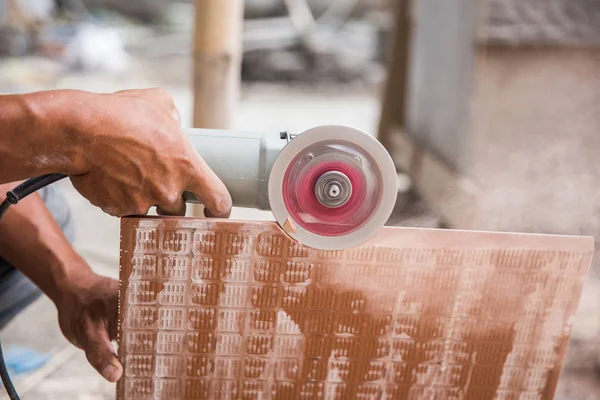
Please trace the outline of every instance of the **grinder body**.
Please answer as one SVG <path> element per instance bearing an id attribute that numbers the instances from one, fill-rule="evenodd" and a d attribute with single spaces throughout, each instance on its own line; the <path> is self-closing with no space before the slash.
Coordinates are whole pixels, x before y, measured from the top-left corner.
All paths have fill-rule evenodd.
<path id="1" fill-rule="evenodd" d="M 397 194 L 396 170 L 393 161 L 385 149 L 374 137 L 355 129 L 342 126 L 321 126 L 296 135 L 281 132 L 254 132 L 202 129 L 188 129 L 186 133 L 195 149 L 227 187 L 234 206 L 270 210 L 281 228 L 292 238 L 309 247 L 332 250 L 355 246 L 367 240 L 386 223 L 395 205 Z M 187 202 L 196 203 L 201 202 L 193 194 L 185 192 L 183 197 Z"/>
<path id="2" fill-rule="evenodd" d="M 195 149 L 226 186 L 232 198 L 233 205 L 237 207 L 252 208 L 264 210 L 270 210 L 268 194 L 268 181 L 271 170 L 276 159 L 286 144 L 292 139 L 288 133 L 268 132 L 254 132 L 202 129 L 187 129 L 186 133 Z M 183 196 L 187 202 L 194 203 L 200 202 L 193 194 L 186 192 Z"/>

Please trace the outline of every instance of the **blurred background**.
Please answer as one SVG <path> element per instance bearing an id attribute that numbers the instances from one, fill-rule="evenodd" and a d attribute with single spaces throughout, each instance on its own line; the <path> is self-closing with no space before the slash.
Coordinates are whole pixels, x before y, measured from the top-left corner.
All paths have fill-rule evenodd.
<path id="1" fill-rule="evenodd" d="M 0 94 L 67 88 L 106 93 L 129 88 L 163 87 L 173 95 L 185 126 L 299 132 L 323 124 L 347 124 L 373 134 L 385 145 L 397 165 L 399 188 L 397 205 L 388 225 L 586 235 L 596 236 L 600 228 L 600 157 L 600 2 L 594 0 L 91 0 L 0 0 Z M 97 400 L 114 398 L 114 386 L 104 382 L 87 363 L 83 354 L 66 342 L 59 330 L 53 305 L 43 297 L 16 319 L 1 335 L 6 349 L 17 349 L 15 380 L 23 399 L 64 399 Z M 586 283 L 556 399 L 600 399 L 600 268 L 595 261 Z M 77 227 L 76 247 L 97 272 L 118 278 L 119 222 L 87 204 L 66 181 L 59 183 L 72 208 Z M 273 219 L 268 212 L 235 209 L 232 218 Z"/>

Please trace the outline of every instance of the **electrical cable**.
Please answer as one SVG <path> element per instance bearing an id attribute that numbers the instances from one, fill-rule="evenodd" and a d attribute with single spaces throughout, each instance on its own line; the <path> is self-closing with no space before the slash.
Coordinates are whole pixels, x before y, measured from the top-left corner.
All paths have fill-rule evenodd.
<path id="1" fill-rule="evenodd" d="M 22 183 L 12 190 L 7 192 L 5 200 L 0 205 L 0 221 L 10 206 L 16 204 L 24 198 L 40 189 L 66 177 L 68 175 L 58 174 L 48 174 L 33 178 L 32 178 Z M 0 378 L 8 395 L 11 400 L 20 400 L 16 390 L 10 378 L 4 358 L 0 340 Z"/>
<path id="2" fill-rule="evenodd" d="M 11 381 L 5 362 L 0 341 L 0 377 L 5 388 L 11 400 L 20 400 L 20 399 Z"/>
<path id="3" fill-rule="evenodd" d="M 0 205 L 0 220 L 10 206 L 16 204 L 21 200 L 31 194 L 42 188 L 66 177 L 66 175 L 60 174 L 48 174 L 33 178 L 32 178 L 24 182 L 11 191 L 7 192 L 5 200 Z"/>

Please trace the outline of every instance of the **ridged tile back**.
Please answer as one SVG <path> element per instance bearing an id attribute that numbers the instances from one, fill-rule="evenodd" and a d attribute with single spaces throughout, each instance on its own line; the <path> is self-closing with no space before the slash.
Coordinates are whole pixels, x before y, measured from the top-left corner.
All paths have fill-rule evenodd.
<path id="1" fill-rule="evenodd" d="M 119 354 L 125 373 L 118 386 L 118 400 L 199 399 L 487 399 L 552 399 L 583 284 L 593 253 L 592 238 L 393 228 L 383 228 L 379 235 L 363 246 L 342 251 L 315 251 L 292 241 L 273 223 L 223 221 L 177 218 L 127 218 L 122 220 Z"/>

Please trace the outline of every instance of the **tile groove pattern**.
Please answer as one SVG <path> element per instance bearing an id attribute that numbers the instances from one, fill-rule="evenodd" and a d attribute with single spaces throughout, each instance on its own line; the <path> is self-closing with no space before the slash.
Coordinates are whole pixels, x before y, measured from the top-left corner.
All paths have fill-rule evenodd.
<path id="1" fill-rule="evenodd" d="M 172 218 L 127 218 L 122 220 L 119 355 L 124 364 L 124 376 L 117 388 L 118 400 L 200 399 L 502 399 L 551 399 L 555 390 L 574 315 L 593 252 L 593 240 L 586 238 L 384 228 L 379 237 L 362 247 L 339 251 L 315 251 L 288 239 L 274 223 L 243 222 Z"/>

